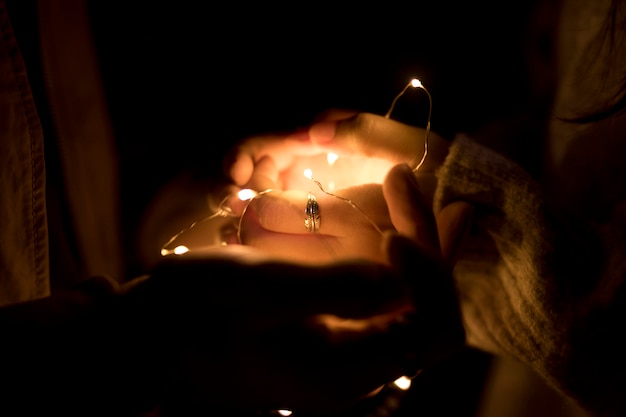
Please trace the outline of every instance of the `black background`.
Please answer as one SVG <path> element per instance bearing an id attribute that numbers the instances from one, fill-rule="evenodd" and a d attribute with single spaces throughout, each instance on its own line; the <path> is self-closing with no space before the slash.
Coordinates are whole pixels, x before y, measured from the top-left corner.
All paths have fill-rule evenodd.
<path id="1" fill-rule="evenodd" d="M 373 2 L 353 3 L 298 2 L 288 6 L 259 2 L 251 4 L 229 3 L 178 2 L 155 8 L 155 3 L 135 2 L 93 2 L 91 7 L 112 113 L 123 154 L 133 164 L 151 171 L 167 165 L 170 172 L 191 165 L 213 174 L 222 154 L 238 140 L 256 134 L 305 126 L 324 109 L 342 107 L 377 113 L 385 113 L 394 98 L 412 77 L 420 77 L 433 96 L 432 129 L 449 137 L 460 130 L 469 131 L 509 112 L 523 101 L 526 88 L 523 45 L 525 41 L 523 27 L 530 6 L 489 2 Z M 405 95 L 394 111 L 394 118 L 418 125 L 426 123 L 426 95 L 416 92 Z"/>

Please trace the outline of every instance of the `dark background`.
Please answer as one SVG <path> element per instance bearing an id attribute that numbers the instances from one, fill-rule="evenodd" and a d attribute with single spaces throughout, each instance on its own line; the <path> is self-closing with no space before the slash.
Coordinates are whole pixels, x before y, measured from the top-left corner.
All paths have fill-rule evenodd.
<path id="1" fill-rule="evenodd" d="M 487 2 L 407 2 L 351 3 L 297 2 L 290 6 L 274 6 L 265 2 L 246 4 L 235 2 L 214 5 L 198 2 L 177 2 L 167 7 L 157 7 L 147 2 L 90 2 L 118 139 L 126 158 L 152 172 L 154 168 L 172 171 L 191 165 L 213 173 L 224 152 L 238 140 L 251 135 L 278 130 L 290 130 L 307 124 L 323 110 L 334 106 L 385 114 L 395 96 L 412 77 L 420 77 L 433 96 L 432 127 L 438 133 L 450 136 L 459 131 L 469 131 L 512 110 L 522 102 L 527 91 L 524 63 L 524 26 L 530 6 L 514 3 L 501 4 L 492 0 Z M 413 92 L 405 95 L 394 111 L 394 118 L 424 126 L 427 113 L 427 101 L 424 92 Z"/>

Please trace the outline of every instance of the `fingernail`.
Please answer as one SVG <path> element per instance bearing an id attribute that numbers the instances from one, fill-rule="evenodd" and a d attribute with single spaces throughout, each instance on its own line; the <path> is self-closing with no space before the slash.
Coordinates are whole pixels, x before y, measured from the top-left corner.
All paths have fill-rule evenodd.
<path id="1" fill-rule="evenodd" d="M 325 144 L 331 142 L 334 138 L 336 132 L 337 122 L 322 122 L 314 124 L 310 127 L 308 132 L 311 142 L 319 144 Z"/>

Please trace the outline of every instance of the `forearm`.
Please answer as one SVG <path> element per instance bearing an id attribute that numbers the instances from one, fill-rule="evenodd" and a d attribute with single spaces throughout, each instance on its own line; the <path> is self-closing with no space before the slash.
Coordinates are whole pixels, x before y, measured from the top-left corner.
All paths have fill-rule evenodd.
<path id="1" fill-rule="evenodd" d="M 528 362 L 543 360 L 552 348 L 555 317 L 549 314 L 551 304 L 548 274 L 552 273 L 547 263 L 553 249 L 538 186 L 517 165 L 464 137 L 456 139 L 449 157 L 438 173 L 438 187 L 435 199 L 435 211 L 456 200 L 465 200 L 475 206 L 473 226 L 455 272 L 463 306 L 469 341 L 481 349 L 513 355 Z"/>
<path id="2" fill-rule="evenodd" d="M 626 388 L 626 363 L 621 352 L 626 348 L 618 336 L 625 313 L 620 301 L 623 292 L 625 272 L 618 261 L 623 258 L 623 250 L 616 246 L 616 237 L 611 241 L 595 231 L 582 219 L 568 218 L 567 212 L 547 205 L 539 186 L 518 166 L 464 139 L 452 148 L 451 156 L 440 173 L 436 209 L 458 199 L 469 201 L 476 206 L 474 226 L 455 273 L 469 343 L 478 348 L 517 359 L 528 364 L 551 385 L 575 399 L 598 415 L 622 414 L 626 407 L 622 394 Z"/>

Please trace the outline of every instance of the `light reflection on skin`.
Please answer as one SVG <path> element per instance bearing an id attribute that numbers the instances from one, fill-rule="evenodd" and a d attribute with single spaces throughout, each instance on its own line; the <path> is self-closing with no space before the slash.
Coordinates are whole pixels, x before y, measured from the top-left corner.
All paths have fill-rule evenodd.
<path id="1" fill-rule="evenodd" d="M 380 185 L 393 164 L 385 159 L 348 156 L 344 157 L 324 152 L 312 156 L 294 157 L 291 165 L 270 181 L 277 188 L 264 190 L 232 189 L 228 197 L 214 208 L 223 214 L 198 223 L 185 232 L 163 251 L 163 255 L 187 253 L 179 249 L 184 246 L 195 252 L 226 245 L 239 244 L 251 245 L 274 255 L 281 259 L 310 263 L 318 263 L 346 258 L 362 257 L 369 260 L 380 261 L 385 259 L 379 249 L 383 230 L 392 228 L 380 189 Z M 319 200 L 323 214 L 321 232 L 307 233 L 303 227 L 307 193 L 314 193 Z M 291 225 L 284 230 L 277 222 Z"/>
<path id="2" fill-rule="evenodd" d="M 326 153 L 310 157 L 294 158 L 294 163 L 286 170 L 282 171 L 279 181 L 282 189 L 289 190 L 293 189 L 308 190 L 312 187 L 318 192 L 317 186 L 310 179 L 303 175 L 305 169 L 311 170 L 313 178 L 321 183 L 323 187 L 329 191 L 370 183 L 382 184 L 385 176 L 393 165 L 389 160 L 357 156 L 345 157 L 339 156 L 337 160 L 329 159 Z"/>

